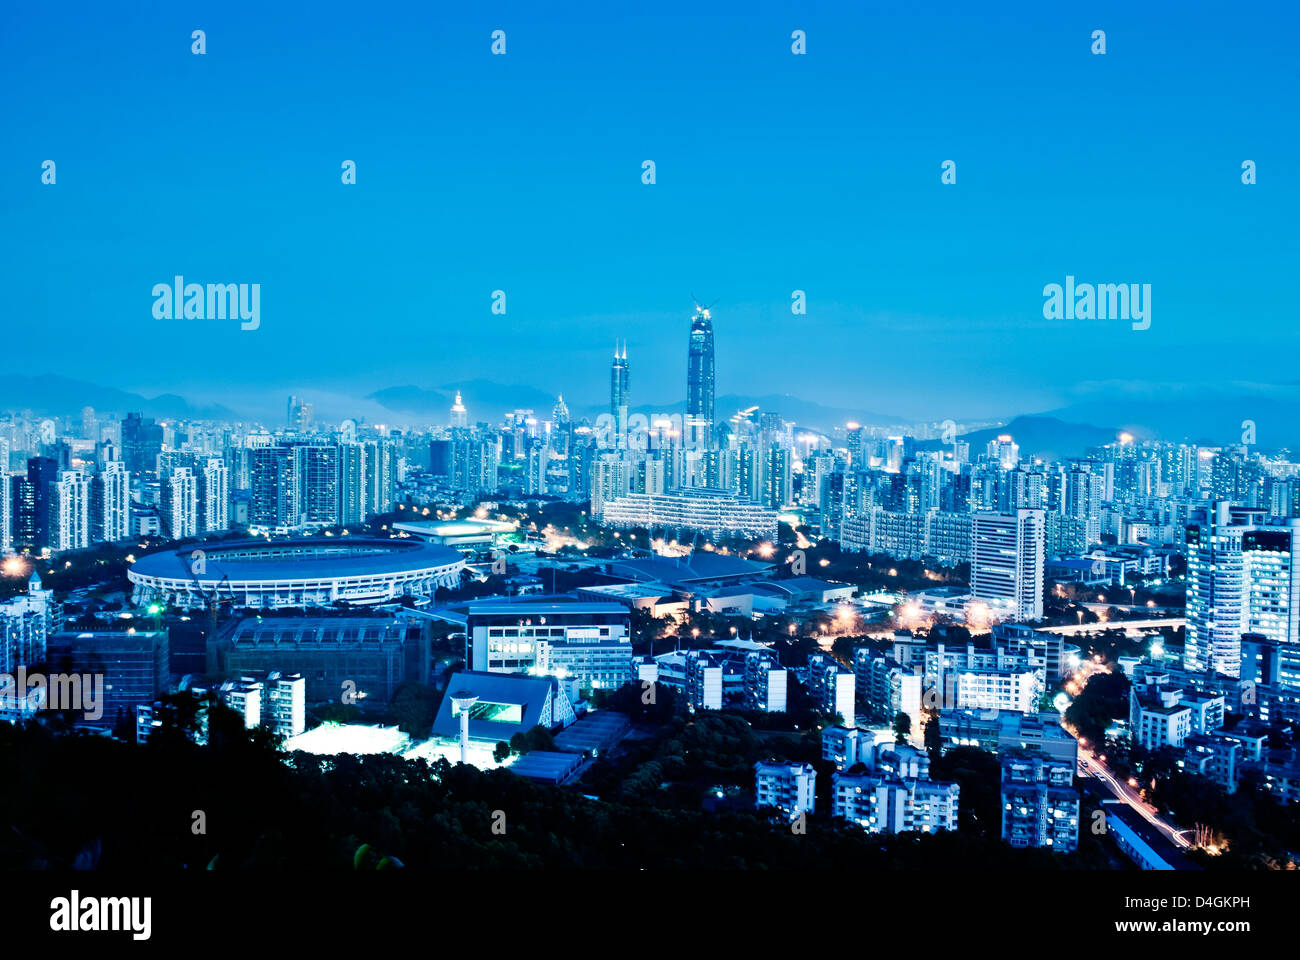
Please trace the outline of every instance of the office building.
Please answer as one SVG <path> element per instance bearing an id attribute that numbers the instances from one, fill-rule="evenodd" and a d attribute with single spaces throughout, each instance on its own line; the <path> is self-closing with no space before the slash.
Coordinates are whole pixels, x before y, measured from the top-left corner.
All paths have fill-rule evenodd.
<path id="1" fill-rule="evenodd" d="M 48 638 L 47 657 L 52 673 L 103 676 L 102 701 L 95 712 L 100 715 L 85 714 L 84 723 L 110 729 L 124 723 L 135 724 L 137 705 L 151 703 L 165 690 L 169 677 L 169 639 L 166 631 L 133 630 L 88 632 L 62 631 L 54 633 Z"/>
<path id="2" fill-rule="evenodd" d="M 685 428 L 687 445 L 699 448 L 712 447 L 712 433 L 715 422 L 715 361 L 714 334 L 709 310 L 697 304 L 689 332 L 686 393 L 687 397 Z"/>
<path id="3" fill-rule="evenodd" d="M 467 662 L 475 671 L 548 675 L 573 680 L 584 690 L 615 689 L 634 679 L 629 612 L 622 604 L 549 601 L 501 603 L 487 602 L 470 604 L 467 619 Z"/>

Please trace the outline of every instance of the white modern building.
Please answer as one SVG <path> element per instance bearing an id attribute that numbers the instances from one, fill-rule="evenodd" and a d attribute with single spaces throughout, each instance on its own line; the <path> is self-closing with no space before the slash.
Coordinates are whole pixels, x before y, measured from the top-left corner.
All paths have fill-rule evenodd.
<path id="1" fill-rule="evenodd" d="M 107 461 L 94 479 L 94 486 L 96 523 L 95 536 L 100 541 L 114 543 L 131 537 L 130 522 L 130 476 L 122 461 Z"/>
<path id="2" fill-rule="evenodd" d="M 808 677 L 807 688 L 821 711 L 829 715 L 837 714 L 848 724 L 852 724 L 856 717 L 856 679 L 854 673 L 827 654 L 814 654 L 808 657 L 807 673 Z"/>
<path id="3" fill-rule="evenodd" d="M 780 763 L 760 762 L 755 764 L 756 792 L 756 808 L 774 807 L 782 811 L 791 822 L 804 813 L 810 813 L 814 810 L 816 771 L 810 763 Z"/>
<path id="4" fill-rule="evenodd" d="M 219 532 L 229 528 L 229 470 L 224 460 L 220 458 L 210 458 L 202 465 L 201 525 L 204 532 Z"/>
<path id="5" fill-rule="evenodd" d="M 1300 687 L 1300 609 L 1300 519 L 1268 518 L 1262 510 L 1236 508 L 1226 501 L 1216 501 L 1210 508 L 1205 522 L 1186 527 L 1187 565 L 1185 667 L 1190 670 L 1213 670 L 1231 677 L 1240 677 L 1242 633 L 1258 633 L 1278 642 L 1283 662 L 1282 685 Z"/>
<path id="6" fill-rule="evenodd" d="M 873 755 L 875 741 L 871 732 L 863 729 L 838 726 L 828 726 L 821 731 L 822 759 L 834 764 L 838 770 L 846 770 L 860 762 L 868 762 Z"/>
<path id="7" fill-rule="evenodd" d="M 961 670 L 955 674 L 955 698 L 952 709 L 985 709 L 1010 710 L 1026 714 L 1035 712 L 1043 690 L 1041 673 L 1035 670 L 1023 669 L 1002 670 L 994 669 Z"/>
<path id="8" fill-rule="evenodd" d="M 702 650 L 673 651 L 639 663 L 636 668 L 638 680 L 662 684 L 681 693 L 691 708 L 717 710 L 730 706 L 767 712 L 783 712 L 787 709 L 789 673 L 765 650 L 753 650 L 739 646 Z"/>
<path id="9" fill-rule="evenodd" d="M 29 580 L 27 592 L 0 603 L 0 674 L 12 675 L 21 666 L 28 666 L 41 662 L 46 656 L 47 638 L 54 628 L 59 617 L 58 607 L 53 600 L 53 592 L 44 588 L 38 575 L 34 571 Z"/>
<path id="10" fill-rule="evenodd" d="M 1016 619 L 1032 621 L 1043 617 L 1043 588 L 1045 557 L 1045 523 L 1043 510 L 1019 509 L 1010 514 L 978 513 L 972 514 L 971 593 L 974 598 L 991 604 L 1007 601 L 1014 605 Z"/>
<path id="11" fill-rule="evenodd" d="M 62 471 L 54 487 L 52 507 L 54 514 L 51 533 L 51 547 L 56 551 L 81 549 L 89 546 L 92 541 L 90 517 L 91 485 L 89 476 L 78 471 Z"/>
<path id="12" fill-rule="evenodd" d="M 162 496 L 163 522 L 171 539 L 191 538 L 198 534 L 198 482 L 193 470 L 188 467 L 175 467 L 162 480 Z"/>
<path id="13" fill-rule="evenodd" d="M 713 537 L 730 536 L 750 538 L 776 538 L 778 516 L 776 511 L 723 490 L 703 488 L 681 488 L 667 491 L 661 494 L 635 493 L 619 496 L 604 503 L 601 520 L 604 525 L 615 528 L 665 528 L 702 533 Z"/>
<path id="14" fill-rule="evenodd" d="M 575 680 L 582 689 L 615 689 L 634 679 L 629 610 L 617 603 L 548 601 L 473 603 L 469 608 L 466 633 L 467 661 L 473 670 L 500 673 L 527 673 Z"/>
<path id="15" fill-rule="evenodd" d="M 957 783 L 931 781 L 927 779 L 902 779 L 870 773 L 852 774 L 837 772 L 832 779 L 832 815 L 849 821 L 870 833 L 936 832 L 957 829 L 960 789 Z"/>
<path id="16" fill-rule="evenodd" d="M 1161 675 L 1148 675 L 1144 682 L 1135 682 L 1130 688 L 1129 724 L 1133 740 L 1148 750 L 1157 750 L 1164 746 L 1181 747 L 1190 734 L 1208 734 L 1223 727 L 1227 702 L 1223 695 L 1204 694 L 1167 683 Z"/>

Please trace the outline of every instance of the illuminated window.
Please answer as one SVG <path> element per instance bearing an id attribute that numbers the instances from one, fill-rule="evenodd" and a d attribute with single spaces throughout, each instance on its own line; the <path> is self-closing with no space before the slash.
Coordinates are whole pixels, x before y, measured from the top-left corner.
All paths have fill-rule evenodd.
<path id="1" fill-rule="evenodd" d="M 481 700 L 474 703 L 470 709 L 470 720 L 493 722 L 508 724 L 522 724 L 522 705 L 495 703 Z M 452 717 L 459 717 L 461 711 L 454 701 L 452 707 Z"/>

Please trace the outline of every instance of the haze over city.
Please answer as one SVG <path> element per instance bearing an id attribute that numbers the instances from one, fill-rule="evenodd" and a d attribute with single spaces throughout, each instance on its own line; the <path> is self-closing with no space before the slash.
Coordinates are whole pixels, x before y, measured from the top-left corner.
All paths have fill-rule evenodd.
<path id="1" fill-rule="evenodd" d="M 679 395 L 681 334 L 693 293 L 717 306 L 720 394 L 784 394 L 903 418 L 1002 417 L 1051 411 L 1098 392 L 1153 394 L 1220 383 L 1223 344 L 1248 397 L 1294 382 L 1291 266 L 1297 258 L 1297 130 L 1286 123 L 1293 59 L 1284 31 L 1260 33 L 1251 18 L 1217 17 L 1211 4 L 1182 4 L 1178 17 L 1108 3 L 1064 15 L 1028 5 L 990 24 L 985 11 L 944 4 L 929 10 L 747 7 L 743 18 L 672 3 L 626 13 L 588 4 L 411 9 L 371 28 L 359 44 L 346 18 L 311 17 L 243 3 L 206 10 L 208 55 L 164 43 L 194 16 L 161 3 L 85 10 L 71 20 L 34 6 L 12 11 L 0 47 L 10 106 L 0 176 L 9 335 L 4 371 L 69 376 L 105 386 L 266 412 L 290 389 L 357 401 L 380 389 L 489 379 L 598 404 L 602 369 L 615 339 L 626 340 L 638 366 L 637 400 L 660 404 Z M 154 319 L 149 289 L 179 273 L 199 282 L 260 282 L 262 326 Z M 1154 316 L 1147 331 L 1112 320 L 1044 320 L 1042 288 L 1069 275 L 1098 282 L 1151 283 Z M 513 22 L 508 57 L 482 57 L 472 41 L 499 19 Z M 1113 38 L 1103 58 L 1072 41 L 1104 19 Z M 804 22 L 814 56 L 790 57 L 788 18 Z M 58 189 L 44 188 L 34 170 L 47 157 L 58 161 Z M 339 186 L 342 160 L 357 163 L 356 186 Z M 1242 187 L 1242 161 L 1258 164 L 1258 184 Z M 807 314 L 790 313 L 793 290 L 806 291 Z M 509 295 L 504 316 L 489 312 L 496 289 Z M 640 182 L 645 159 L 658 165 L 654 185 Z M 939 181 L 945 160 L 956 163 L 956 184 Z"/>

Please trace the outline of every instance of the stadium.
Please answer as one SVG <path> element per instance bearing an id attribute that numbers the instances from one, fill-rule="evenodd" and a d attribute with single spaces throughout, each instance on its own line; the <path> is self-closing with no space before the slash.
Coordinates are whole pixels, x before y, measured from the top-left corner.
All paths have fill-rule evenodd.
<path id="1" fill-rule="evenodd" d="M 143 556 L 128 569 L 128 577 L 134 586 L 133 602 L 141 606 L 158 603 L 182 609 L 202 609 L 215 601 L 249 609 L 304 608 L 330 606 L 338 602 L 366 605 L 388 602 L 405 596 L 430 597 L 437 587 L 456 587 L 465 564 L 462 555 L 453 548 L 411 540 L 348 538 L 344 540 L 249 540 L 187 547 Z"/>

